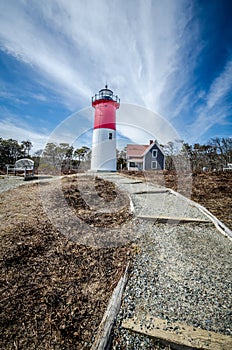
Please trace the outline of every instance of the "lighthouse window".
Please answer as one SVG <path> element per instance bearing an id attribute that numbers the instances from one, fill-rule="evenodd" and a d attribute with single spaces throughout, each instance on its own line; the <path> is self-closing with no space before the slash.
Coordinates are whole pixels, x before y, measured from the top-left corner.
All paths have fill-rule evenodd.
<path id="1" fill-rule="evenodd" d="M 109 133 L 109 140 L 113 139 L 112 138 L 112 133 Z"/>

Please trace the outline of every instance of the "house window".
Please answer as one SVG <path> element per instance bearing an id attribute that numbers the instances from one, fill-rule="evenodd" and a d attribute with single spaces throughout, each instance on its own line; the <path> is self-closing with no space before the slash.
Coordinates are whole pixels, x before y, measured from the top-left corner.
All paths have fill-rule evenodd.
<path id="1" fill-rule="evenodd" d="M 151 164 L 151 168 L 153 169 L 157 169 L 157 161 L 152 161 Z"/>
<path id="2" fill-rule="evenodd" d="M 112 133 L 110 131 L 109 136 L 109 140 L 112 140 Z"/>
<path id="3" fill-rule="evenodd" d="M 129 165 L 131 167 L 135 167 L 135 165 L 136 167 L 135 162 L 130 162 Z"/>
<path id="4" fill-rule="evenodd" d="M 152 156 L 153 158 L 157 158 L 157 152 L 158 154 L 157 149 L 153 149 L 155 150 L 152 150 Z"/>

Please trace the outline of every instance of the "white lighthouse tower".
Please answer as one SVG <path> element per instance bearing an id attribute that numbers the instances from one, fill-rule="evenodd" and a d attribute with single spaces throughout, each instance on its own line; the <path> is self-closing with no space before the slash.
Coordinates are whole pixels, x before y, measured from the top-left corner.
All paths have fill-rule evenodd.
<path id="1" fill-rule="evenodd" d="M 113 91 L 109 89 L 106 84 L 105 88 L 100 90 L 99 93 L 92 97 L 92 105 L 95 109 L 94 122 L 94 126 L 92 146 L 91 171 L 116 171 L 116 109 L 118 109 L 120 105 L 120 100 L 117 96 L 113 95 Z"/>

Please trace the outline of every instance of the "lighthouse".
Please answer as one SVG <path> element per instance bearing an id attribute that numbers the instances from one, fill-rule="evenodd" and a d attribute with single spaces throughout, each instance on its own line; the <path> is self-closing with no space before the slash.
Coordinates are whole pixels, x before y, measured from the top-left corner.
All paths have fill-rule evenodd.
<path id="1" fill-rule="evenodd" d="M 113 91 L 109 89 L 107 85 L 105 85 L 105 88 L 100 90 L 99 93 L 92 97 L 92 105 L 95 109 L 94 120 L 94 125 L 92 145 L 91 171 L 116 171 L 116 111 L 120 105 L 120 100 L 117 96 L 113 95 Z"/>

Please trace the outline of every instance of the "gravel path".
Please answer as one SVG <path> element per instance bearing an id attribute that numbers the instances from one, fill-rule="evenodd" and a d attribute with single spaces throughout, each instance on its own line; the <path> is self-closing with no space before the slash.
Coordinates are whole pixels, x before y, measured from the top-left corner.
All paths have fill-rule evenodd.
<path id="1" fill-rule="evenodd" d="M 17 176 L 7 177 L 9 176 L 5 176 L 0 178 L 0 193 L 13 189 L 25 184 L 25 183 L 22 177 Z"/>
<path id="2" fill-rule="evenodd" d="M 121 326 L 122 320 L 136 316 L 141 323 L 147 314 L 172 322 L 181 322 L 191 326 L 232 336 L 231 326 L 232 322 L 232 307 L 231 261 L 232 243 L 230 239 L 220 234 L 212 224 L 187 223 L 177 225 L 157 224 L 144 220 L 138 220 L 137 227 L 137 254 L 131 268 L 127 285 L 124 292 L 122 304 L 113 333 L 114 335 L 112 349 L 171 349 L 160 344 L 153 339 L 128 331 Z M 135 217 L 142 214 L 151 215 L 165 215 L 181 217 L 188 217 L 206 219 L 203 213 L 190 204 L 172 194 L 165 192 L 165 188 L 152 186 L 115 175 L 103 175 L 103 177 L 115 182 L 120 187 L 130 193 L 134 206 Z M 134 194 L 142 191 L 158 192 L 162 193 Z"/>
<path id="3" fill-rule="evenodd" d="M 26 181 L 24 181 L 24 178 L 20 176 L 1 176 L 0 179 L 0 193 L 22 186 L 33 183 L 44 182 L 55 180 L 56 179 L 61 177 L 56 176 L 50 177 L 52 176 L 42 176 L 38 179 Z"/>

